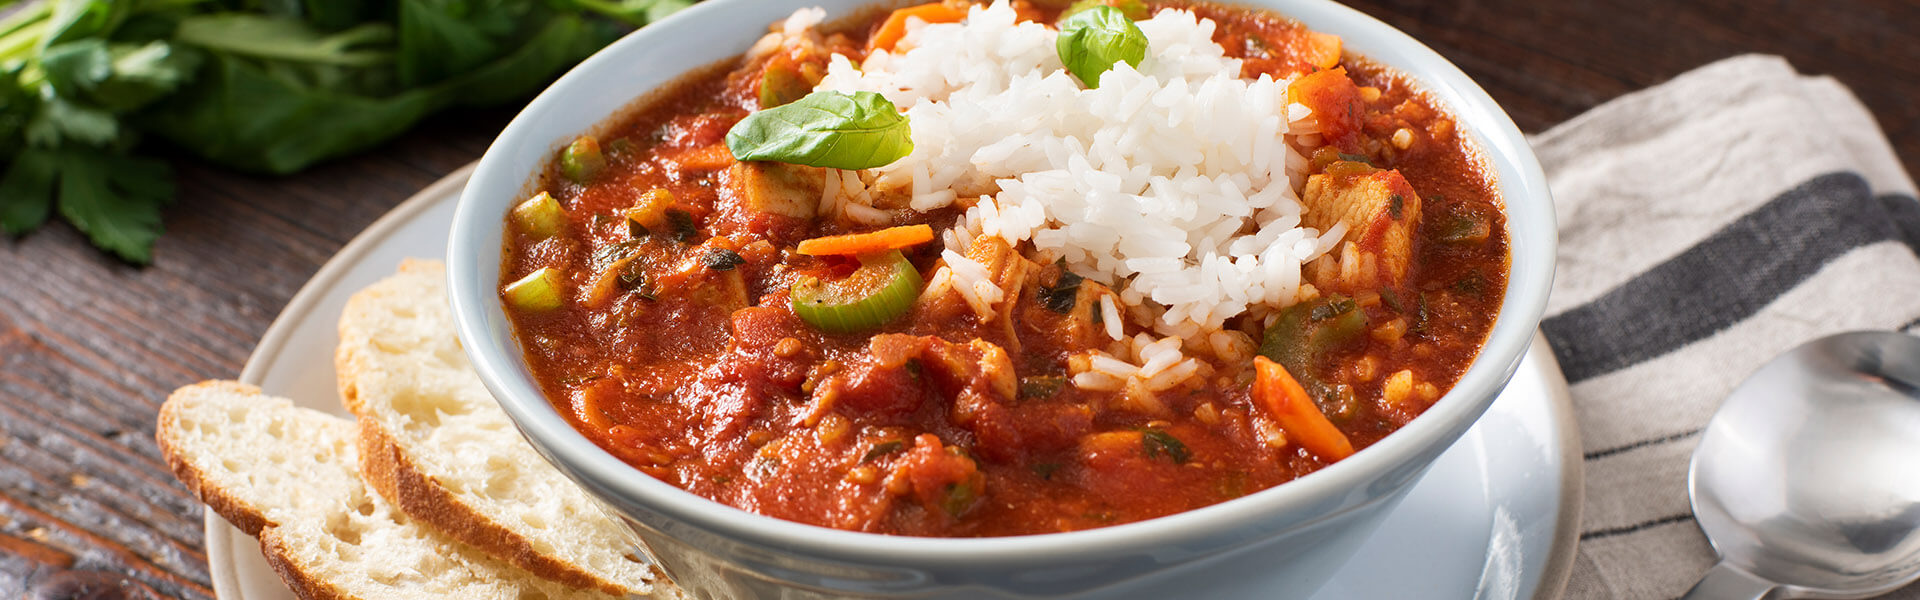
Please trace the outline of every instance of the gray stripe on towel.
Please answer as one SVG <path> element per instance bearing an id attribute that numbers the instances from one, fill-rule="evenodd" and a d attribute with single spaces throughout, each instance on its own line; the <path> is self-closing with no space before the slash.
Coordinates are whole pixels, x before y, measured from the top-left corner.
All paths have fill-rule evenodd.
<path id="1" fill-rule="evenodd" d="M 1784 193 L 1670 259 L 1585 304 L 1547 319 L 1542 326 L 1570 383 L 1575 383 L 1663 355 L 1745 319 L 1819 270 L 1823 265 L 1855 248 L 1887 240 L 1900 240 L 1920 253 L 1920 206 L 1908 196 L 1873 196 L 1867 182 L 1858 174 L 1843 172 L 1818 176 Z"/>

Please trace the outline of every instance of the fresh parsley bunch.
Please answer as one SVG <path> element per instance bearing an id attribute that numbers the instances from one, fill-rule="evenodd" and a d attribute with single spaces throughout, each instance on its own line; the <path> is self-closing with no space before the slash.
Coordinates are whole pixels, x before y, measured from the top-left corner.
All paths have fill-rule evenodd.
<path id="1" fill-rule="evenodd" d="M 0 0 L 0 172 L 0 229 L 20 235 L 44 223 L 55 209 L 99 247 L 133 263 L 150 263 L 152 244 L 161 232 L 160 210 L 175 194 L 168 162 L 137 153 L 143 138 L 157 138 L 215 163 L 252 172 L 287 173 L 384 142 L 429 114 L 448 107 L 496 104 L 527 96 L 560 71 L 623 33 L 688 5 L 692 0 L 56 0 L 20 3 Z"/>

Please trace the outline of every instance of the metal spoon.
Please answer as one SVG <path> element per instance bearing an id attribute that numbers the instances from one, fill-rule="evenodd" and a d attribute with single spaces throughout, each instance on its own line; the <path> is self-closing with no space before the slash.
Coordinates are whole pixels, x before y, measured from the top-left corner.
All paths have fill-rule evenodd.
<path id="1" fill-rule="evenodd" d="M 1855 332 L 1830 336 L 1804 344 L 1764 365 L 1733 392 L 1710 421 L 1690 463 L 1689 492 L 1696 519 L 1722 558 L 1682 600 L 1752 599 L 1797 597 L 1863 598 L 1886 593 L 1920 578 L 1920 338 L 1893 332 Z"/>

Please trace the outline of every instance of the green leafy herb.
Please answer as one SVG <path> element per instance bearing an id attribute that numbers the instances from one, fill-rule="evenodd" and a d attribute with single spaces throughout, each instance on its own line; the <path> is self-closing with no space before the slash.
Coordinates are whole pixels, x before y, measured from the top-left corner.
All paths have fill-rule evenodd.
<path id="1" fill-rule="evenodd" d="M 1149 6 L 1142 0 L 1079 0 L 1069 5 L 1059 16 L 1059 20 L 1063 21 L 1077 14 L 1096 7 L 1104 6 L 1114 8 L 1121 11 L 1128 18 L 1134 20 L 1141 20 L 1148 17 Z M 1249 36 L 1249 38 L 1256 38 L 1259 36 Z"/>
<path id="2" fill-rule="evenodd" d="M 978 492 L 975 485 L 971 482 L 956 482 L 947 485 L 945 498 L 942 503 L 942 507 L 949 515 L 958 516 L 964 513 L 973 506 L 978 498 Z"/>
<path id="3" fill-rule="evenodd" d="M 573 3 L 605 16 L 620 20 L 630 25 L 638 27 L 656 21 L 693 4 L 693 0 L 572 0 Z"/>
<path id="4" fill-rule="evenodd" d="M 1063 314 L 1071 312 L 1075 306 L 1080 286 L 1084 278 L 1067 270 L 1063 260 L 1058 267 L 1061 275 L 1053 286 L 1043 286 L 1039 292 L 1038 299 L 1043 306 L 1055 312 Z"/>
<path id="5" fill-rule="evenodd" d="M 646 272 L 644 263 L 638 260 L 631 260 L 621 265 L 621 270 L 615 279 L 622 290 L 632 293 L 645 300 L 656 300 L 657 290 L 652 280 Z"/>
<path id="6" fill-rule="evenodd" d="M 1392 218 L 1396 220 L 1403 218 L 1404 207 L 1405 201 L 1404 197 L 1398 194 L 1393 194 L 1389 196 L 1389 211 Z"/>
<path id="7" fill-rule="evenodd" d="M 1309 315 L 1311 321 L 1322 321 L 1348 312 L 1354 309 L 1356 305 L 1352 299 L 1341 295 L 1330 295 L 1325 302 L 1314 305 Z"/>
<path id="8" fill-rule="evenodd" d="M 1121 61 L 1136 68 L 1146 55 L 1148 41 L 1144 33 L 1121 10 L 1102 4 L 1074 14 L 1061 22 L 1055 49 L 1068 70 L 1089 88 L 1098 87 L 1100 76 Z"/>
<path id="9" fill-rule="evenodd" d="M 687 0 L 410 0 L 398 3 L 325 0 L 222 2 L 203 0 L 46 0 L 21 3 L 0 19 L 0 202 L 0 229 L 20 235 L 42 224 L 56 210 L 99 246 L 132 263 L 146 263 L 161 229 L 160 209 L 173 197 L 172 175 L 163 161 L 136 156 L 142 139 L 153 135 L 206 160 L 251 172 L 286 173 L 382 143 L 432 112 L 455 106 L 489 105 L 526 97 L 559 71 L 619 36 L 623 27 L 641 25 L 687 5 Z"/>
<path id="10" fill-rule="evenodd" d="M 1429 303 L 1426 293 L 1421 293 L 1418 298 L 1416 314 L 1409 327 L 1409 332 L 1418 333 L 1425 331 L 1429 317 Z"/>
<path id="11" fill-rule="evenodd" d="M 874 92 L 817 91 L 790 103 L 752 113 L 735 125 L 726 136 L 727 147 L 737 159 L 744 161 L 772 161 L 812 166 L 853 170 L 885 166 L 909 154 L 913 147 L 908 121 L 889 100 Z"/>
<path id="12" fill-rule="evenodd" d="M 1399 296 L 1393 289 L 1382 289 L 1380 293 L 1383 303 L 1396 313 L 1404 314 L 1406 309 Z"/>
<path id="13" fill-rule="evenodd" d="M 595 250 L 591 257 L 592 270 L 596 272 L 602 272 L 638 252 L 643 242 L 642 240 L 624 240 L 606 245 Z"/>
<path id="14" fill-rule="evenodd" d="M 0 182 L 0 226 L 10 233 L 23 233 L 45 221 L 53 207 L 96 245 L 131 263 L 144 264 L 151 261 L 151 246 L 162 230 L 159 208 L 171 201 L 173 189 L 170 170 L 166 163 L 156 160 L 120 155 L 64 150 L 30 149 L 17 155 Z"/>
<path id="15" fill-rule="evenodd" d="M 1047 480 L 1051 480 L 1053 476 L 1062 466 L 1060 463 L 1050 462 L 1043 462 L 1041 463 L 1036 463 L 1031 466 L 1032 470 L 1043 479 Z"/>
<path id="16" fill-rule="evenodd" d="M 1456 292 L 1468 296 L 1479 297 L 1484 292 L 1486 280 L 1477 273 L 1471 273 L 1452 283 L 1451 288 Z"/>
<path id="17" fill-rule="evenodd" d="M 728 271 L 746 263 L 745 259 L 735 252 L 722 248 L 713 248 L 701 257 L 702 264 L 709 269 L 717 271 Z"/>
<path id="18" fill-rule="evenodd" d="M 690 241 L 698 235 L 698 229 L 691 214 L 683 210 L 675 208 L 670 208 L 665 211 L 669 226 L 672 232 L 672 238 L 677 242 L 685 243 Z"/>
<path id="19" fill-rule="evenodd" d="M 1338 153 L 1338 157 L 1344 161 L 1360 163 L 1372 166 L 1371 160 L 1367 156 L 1347 153 Z"/>
<path id="20" fill-rule="evenodd" d="M 1489 239 L 1492 230 L 1490 221 L 1486 216 L 1471 210 L 1462 208 L 1445 220 L 1439 229 L 1436 239 L 1444 243 L 1453 244 L 1477 244 Z"/>
<path id="21" fill-rule="evenodd" d="M 871 462 L 888 454 L 898 451 L 904 447 L 904 443 L 900 440 L 889 440 L 877 443 L 865 454 L 861 460 L 862 463 Z"/>
<path id="22" fill-rule="evenodd" d="M 1147 429 L 1142 431 L 1142 443 L 1145 454 L 1149 459 L 1164 458 L 1176 464 L 1184 464 L 1191 458 L 1190 451 L 1182 442 L 1168 432 L 1157 429 Z"/>
<path id="23" fill-rule="evenodd" d="M 1066 386 L 1067 378 L 1060 376 L 1029 376 L 1019 379 L 1018 395 L 1020 399 L 1041 399 L 1050 398 L 1059 393 Z"/>

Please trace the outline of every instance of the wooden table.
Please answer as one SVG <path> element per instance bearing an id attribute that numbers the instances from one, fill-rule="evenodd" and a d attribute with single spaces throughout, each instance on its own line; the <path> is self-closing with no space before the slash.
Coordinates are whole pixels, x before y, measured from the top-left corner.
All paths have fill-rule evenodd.
<path id="1" fill-rule="evenodd" d="M 179 202 L 165 213 L 167 230 L 151 268 L 131 268 L 92 250 L 74 230 L 61 224 L 0 245 L 0 597 L 211 597 L 198 502 L 170 477 L 152 438 L 156 410 L 169 390 L 205 378 L 233 378 L 279 309 L 332 253 L 380 215 L 422 187 L 479 156 L 513 111 L 499 110 L 443 115 L 376 151 L 285 178 L 246 177 L 181 159 Z M 1913 31 L 1920 23 L 1920 4 L 1899 0 L 1866 0 L 1840 3 L 1736 0 L 1475 0 L 1436 2 L 1362 0 L 1352 3 L 1433 46 L 1479 81 L 1528 132 L 1540 130 L 1612 98 L 1656 83 L 1716 59 L 1749 52 L 1784 54 L 1803 72 L 1833 74 L 1872 108 L 1911 172 L 1920 172 L 1920 54 Z"/>

